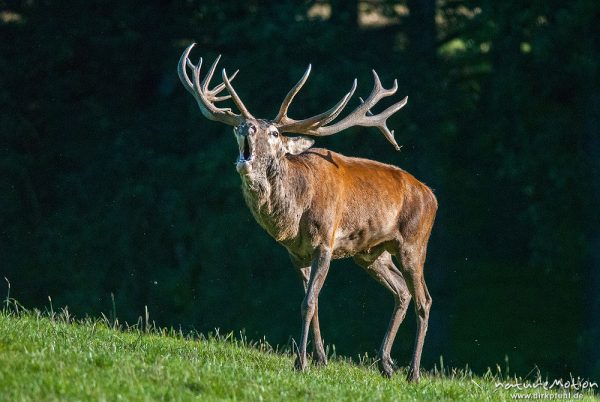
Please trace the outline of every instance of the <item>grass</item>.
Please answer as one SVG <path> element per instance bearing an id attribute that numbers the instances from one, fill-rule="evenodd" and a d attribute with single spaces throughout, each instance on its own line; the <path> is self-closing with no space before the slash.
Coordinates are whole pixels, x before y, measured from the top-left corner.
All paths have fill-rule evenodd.
<path id="1" fill-rule="evenodd" d="M 468 370 L 449 370 L 425 373 L 419 384 L 406 383 L 403 371 L 390 380 L 381 377 L 370 359 L 364 359 L 357 364 L 342 358 L 333 358 L 327 367 L 310 369 L 302 374 L 292 371 L 293 357 L 289 352 L 277 352 L 264 342 L 250 343 L 242 337 L 211 335 L 185 335 L 178 331 L 154 328 L 147 320 L 130 327 L 117 326 L 105 318 L 74 320 L 65 309 L 60 313 L 23 310 L 15 303 L 0 312 L 0 400 L 16 401 L 77 400 L 249 400 L 256 401 L 309 400 L 313 401 L 358 400 L 459 400 L 463 401 L 510 400 L 515 390 L 495 389 L 494 382 L 508 380 L 499 373 L 477 377 Z M 588 392 L 583 400 L 598 400 Z M 530 394 L 544 391 L 528 390 Z"/>

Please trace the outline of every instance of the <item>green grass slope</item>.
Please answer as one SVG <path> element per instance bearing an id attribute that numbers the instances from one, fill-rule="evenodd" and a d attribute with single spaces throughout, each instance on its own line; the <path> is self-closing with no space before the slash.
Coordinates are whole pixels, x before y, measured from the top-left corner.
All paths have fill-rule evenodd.
<path id="1" fill-rule="evenodd" d="M 516 390 L 496 390 L 494 384 L 499 379 L 489 374 L 482 379 L 467 372 L 425 373 L 420 384 L 409 384 L 404 379 L 404 373 L 400 372 L 391 380 L 382 378 L 371 363 L 358 364 L 335 358 L 326 368 L 310 368 L 305 374 L 292 371 L 293 359 L 289 353 L 277 353 L 263 343 L 250 344 L 232 336 L 190 337 L 171 331 L 154 329 L 147 331 L 140 329 L 141 325 L 127 329 L 112 329 L 106 320 L 88 320 L 74 321 L 65 313 L 58 315 L 34 312 L 0 312 L 0 400 L 12 401 L 79 400 L 269 400 L 273 401 L 292 400 L 330 401 L 381 400 L 399 401 L 422 400 L 512 400 Z M 593 395 L 587 394 L 583 400 L 596 400 Z"/>

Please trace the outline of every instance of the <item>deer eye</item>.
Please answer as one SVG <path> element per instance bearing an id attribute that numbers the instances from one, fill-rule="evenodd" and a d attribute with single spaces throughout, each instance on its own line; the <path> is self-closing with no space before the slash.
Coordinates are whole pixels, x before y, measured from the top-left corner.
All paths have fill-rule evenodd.
<path id="1" fill-rule="evenodd" d="M 279 134 L 278 131 L 271 131 L 271 135 L 275 137 L 278 137 Z"/>

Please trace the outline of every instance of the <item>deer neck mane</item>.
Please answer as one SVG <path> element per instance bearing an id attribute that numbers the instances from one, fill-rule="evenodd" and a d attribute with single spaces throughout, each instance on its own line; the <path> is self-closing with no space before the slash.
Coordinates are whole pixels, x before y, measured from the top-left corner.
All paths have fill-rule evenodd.
<path id="1" fill-rule="evenodd" d="M 277 241 L 284 241 L 294 238 L 298 232 L 299 221 L 303 211 L 301 204 L 302 194 L 299 193 L 305 179 L 294 167 L 288 157 L 284 156 L 283 158 L 274 159 L 268 163 L 261 169 L 242 176 L 242 189 L 245 201 L 257 222 Z"/>

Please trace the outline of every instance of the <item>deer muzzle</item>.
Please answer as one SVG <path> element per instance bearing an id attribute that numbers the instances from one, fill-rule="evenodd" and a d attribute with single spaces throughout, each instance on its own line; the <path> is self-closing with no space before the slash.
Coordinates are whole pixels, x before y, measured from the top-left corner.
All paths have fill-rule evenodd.
<path id="1" fill-rule="evenodd" d="M 251 163 L 254 159 L 253 148 L 253 140 L 252 138 L 254 133 L 254 129 L 238 129 L 235 133 L 238 144 L 239 150 L 239 157 L 236 166 L 237 171 L 241 174 L 248 174 L 252 169 Z"/>

